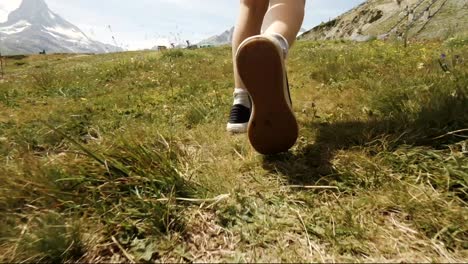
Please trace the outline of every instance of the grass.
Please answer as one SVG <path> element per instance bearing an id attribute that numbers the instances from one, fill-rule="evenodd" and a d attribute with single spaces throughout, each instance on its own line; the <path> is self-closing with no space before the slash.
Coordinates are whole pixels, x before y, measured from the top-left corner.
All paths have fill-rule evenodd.
<path id="1" fill-rule="evenodd" d="M 467 192 L 468 170 L 468 69 L 466 63 L 468 48 L 465 40 L 453 39 L 446 43 L 413 43 L 406 49 L 396 43 L 374 41 L 365 43 L 337 42 L 299 42 L 291 52 L 288 64 L 295 110 L 301 127 L 299 142 L 289 153 L 265 157 L 255 153 L 244 136 L 230 136 L 224 130 L 233 87 L 230 51 L 228 47 L 160 52 L 133 52 L 92 56 L 62 55 L 30 56 L 7 59 L 7 76 L 0 83 L 0 262 L 303 262 L 465 262 L 468 258 Z"/>

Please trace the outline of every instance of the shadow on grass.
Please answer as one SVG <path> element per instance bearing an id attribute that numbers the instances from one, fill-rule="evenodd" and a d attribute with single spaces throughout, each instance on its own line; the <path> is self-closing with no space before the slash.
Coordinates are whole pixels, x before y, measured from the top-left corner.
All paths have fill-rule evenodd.
<path id="1" fill-rule="evenodd" d="M 426 146 L 436 149 L 445 148 L 445 145 L 468 139 L 468 95 L 459 97 L 435 98 L 437 103 L 431 102 L 420 111 L 412 122 L 404 114 L 394 119 L 341 122 L 326 124 L 309 123 L 305 125 L 307 129 L 314 130 L 316 135 L 315 142 L 309 143 L 303 143 L 296 153 L 287 153 L 271 156 L 264 156 L 263 161 L 263 167 L 273 173 L 279 173 L 285 175 L 291 184 L 306 185 L 326 185 L 331 182 L 339 180 L 339 176 L 331 163 L 338 151 L 367 147 L 370 155 L 374 155 L 383 150 L 391 151 L 402 145 L 419 146 Z M 450 133 L 458 130 L 462 130 L 457 133 Z"/>

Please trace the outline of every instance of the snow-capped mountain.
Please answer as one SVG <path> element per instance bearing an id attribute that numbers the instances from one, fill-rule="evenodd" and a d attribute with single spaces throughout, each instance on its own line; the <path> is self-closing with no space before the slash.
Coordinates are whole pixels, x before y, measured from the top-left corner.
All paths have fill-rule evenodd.
<path id="1" fill-rule="evenodd" d="M 198 43 L 199 46 L 208 45 L 218 46 L 223 45 L 227 45 L 231 44 L 233 37 L 234 31 L 234 27 L 233 27 L 229 30 L 227 30 L 220 34 L 221 35 L 216 35 L 202 41 Z M 305 32 L 307 31 L 303 28 L 301 28 L 299 34 L 298 32 L 298 36 L 299 36 Z"/>
<path id="2" fill-rule="evenodd" d="M 37 53 L 44 50 L 48 53 L 57 53 L 61 52 L 72 53 L 103 53 L 108 52 L 121 51 L 121 48 L 95 41 L 86 36 L 80 29 L 50 10 L 44 0 L 23 0 L 20 6 L 9 14 L 6 22 L 0 24 L 0 51 L 5 54 L 24 54 Z"/>

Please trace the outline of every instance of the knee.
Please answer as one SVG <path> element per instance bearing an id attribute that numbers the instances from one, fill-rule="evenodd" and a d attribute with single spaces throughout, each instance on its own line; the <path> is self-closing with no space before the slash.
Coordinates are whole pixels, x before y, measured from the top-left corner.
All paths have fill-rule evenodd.
<path id="1" fill-rule="evenodd" d="M 269 3 L 269 0 L 240 0 L 241 5 L 242 5 L 252 10 L 261 10 L 267 8 Z"/>

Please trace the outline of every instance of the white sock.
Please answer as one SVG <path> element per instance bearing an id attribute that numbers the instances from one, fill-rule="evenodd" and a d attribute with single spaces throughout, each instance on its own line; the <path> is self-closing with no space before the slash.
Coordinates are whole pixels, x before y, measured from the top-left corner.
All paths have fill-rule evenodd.
<path id="1" fill-rule="evenodd" d="M 284 53 L 284 58 L 286 58 L 289 50 L 289 44 L 286 38 L 280 34 L 276 33 L 271 33 L 270 35 L 277 39 L 279 43 L 281 48 L 283 49 Z"/>
<path id="2" fill-rule="evenodd" d="M 251 108 L 251 102 L 249 97 L 249 93 L 244 89 L 240 88 L 235 88 L 234 94 L 234 101 L 233 105 L 239 104 L 249 108 Z"/>

